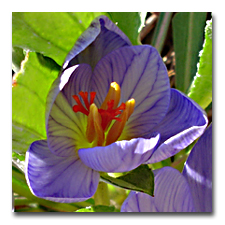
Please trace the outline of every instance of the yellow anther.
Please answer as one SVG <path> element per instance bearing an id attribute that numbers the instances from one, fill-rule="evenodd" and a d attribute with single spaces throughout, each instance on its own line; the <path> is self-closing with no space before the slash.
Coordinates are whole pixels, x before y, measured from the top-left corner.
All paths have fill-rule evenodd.
<path id="1" fill-rule="evenodd" d="M 107 103 L 112 100 L 114 100 L 114 104 L 113 108 L 115 109 L 117 107 L 120 100 L 120 87 L 116 82 L 112 82 L 110 85 L 110 87 L 106 97 L 100 108 L 103 109 L 107 109 Z"/>
<path id="2" fill-rule="evenodd" d="M 126 104 L 126 108 L 125 109 L 120 116 L 121 121 L 115 121 L 108 133 L 106 140 L 106 145 L 108 145 L 116 141 L 117 141 L 121 134 L 127 121 L 133 112 L 134 110 L 135 105 L 135 101 L 134 99 L 130 99 L 124 104 Z"/>
<path id="3" fill-rule="evenodd" d="M 128 112 L 128 120 L 129 118 L 133 112 L 134 111 L 135 103 L 135 99 L 131 98 L 133 99 L 128 100 L 125 104 L 126 104 L 126 109 Z"/>
<path id="4" fill-rule="evenodd" d="M 104 132 L 101 125 L 102 119 L 101 120 L 101 115 L 99 114 L 97 106 L 93 103 L 92 103 L 89 109 L 89 113 L 88 117 L 87 122 L 86 136 L 88 140 L 90 143 L 94 141 L 95 139 L 95 146 L 101 146 L 104 144 L 105 138 Z"/>

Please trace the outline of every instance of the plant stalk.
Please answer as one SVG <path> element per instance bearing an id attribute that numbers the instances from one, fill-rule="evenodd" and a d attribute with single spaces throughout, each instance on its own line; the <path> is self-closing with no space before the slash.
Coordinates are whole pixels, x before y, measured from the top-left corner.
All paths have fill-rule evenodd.
<path id="1" fill-rule="evenodd" d="M 109 196 L 108 185 L 104 182 L 102 182 L 100 181 L 96 192 L 94 196 L 95 204 L 96 205 L 102 205 L 109 206 L 110 204 Z"/>

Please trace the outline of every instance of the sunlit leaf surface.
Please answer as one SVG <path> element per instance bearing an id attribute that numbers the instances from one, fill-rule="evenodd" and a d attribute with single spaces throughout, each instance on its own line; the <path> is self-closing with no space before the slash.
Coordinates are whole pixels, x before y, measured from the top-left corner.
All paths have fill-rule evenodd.
<path id="1" fill-rule="evenodd" d="M 212 20 L 208 21 L 205 30 L 205 41 L 203 47 L 203 49 L 200 53 L 200 60 L 198 66 L 198 70 L 196 75 L 192 83 L 190 91 L 188 95 L 191 98 L 196 102 L 204 109 L 211 103 L 212 99 Z"/>
<path id="2" fill-rule="evenodd" d="M 42 55 L 30 52 L 26 54 L 26 57 L 23 62 L 21 70 L 16 74 L 15 74 L 13 79 L 12 98 L 12 112 L 13 110 L 12 119 L 12 143 L 13 151 L 20 153 L 25 153 L 32 142 L 39 139 L 43 139 L 46 137 L 45 124 L 45 109 L 46 99 L 47 95 L 52 83 L 58 75 L 59 69 L 53 60 L 47 59 L 42 56 Z"/>

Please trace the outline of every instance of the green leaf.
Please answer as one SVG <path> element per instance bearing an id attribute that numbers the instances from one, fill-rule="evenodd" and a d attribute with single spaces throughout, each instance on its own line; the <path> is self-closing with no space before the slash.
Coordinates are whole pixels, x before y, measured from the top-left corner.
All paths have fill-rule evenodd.
<path id="1" fill-rule="evenodd" d="M 176 69 L 176 88 L 185 93 L 187 93 L 188 89 L 197 70 L 197 64 L 199 60 L 198 54 L 202 47 L 204 30 L 206 17 L 206 12 L 180 12 L 175 15 L 172 21 L 173 33 L 173 39 L 175 52 L 176 62 L 175 71 Z"/>
<path id="2" fill-rule="evenodd" d="M 82 33 L 90 24 L 93 19 L 100 15 L 104 14 L 106 13 L 90 12 L 78 12 L 74 13 L 70 12 L 12 12 L 12 42 L 13 46 L 15 46 L 32 51 L 38 52 L 55 60 L 61 66 L 66 56 L 73 46 L 75 42 Z"/>
<path id="3" fill-rule="evenodd" d="M 98 206 L 94 206 L 80 209 L 75 212 L 119 212 L 119 210 L 116 210 L 114 206 L 108 206 L 100 205 L 96 205 Z"/>
<path id="4" fill-rule="evenodd" d="M 26 54 L 25 59 L 22 64 L 21 70 L 16 74 L 15 74 L 13 79 L 14 83 L 12 90 L 12 145 L 13 151 L 20 154 L 24 154 L 32 142 L 39 139 L 46 139 L 45 120 L 45 116 L 46 98 L 52 83 L 57 77 L 59 72 L 59 67 L 54 61 L 44 57 L 42 55 L 30 52 Z"/>
<path id="5" fill-rule="evenodd" d="M 132 171 L 131 171 L 126 174 L 116 178 L 109 176 L 105 174 L 101 174 L 101 179 L 106 182 L 113 185 L 130 190 L 143 192 L 148 194 L 152 196 L 154 192 L 154 175 L 147 165 L 142 165 L 140 166 Z"/>
<path id="6" fill-rule="evenodd" d="M 134 12 L 109 12 L 109 17 L 113 22 L 117 24 L 117 25 L 128 37 L 132 43 L 132 44 L 136 45 L 139 44 L 138 37 L 140 30 L 143 26 L 144 25 L 144 21 L 143 18 L 145 17 L 146 13 Z"/>
<path id="7" fill-rule="evenodd" d="M 157 49 L 159 53 L 161 53 L 167 34 L 171 19 L 173 13 L 171 12 L 161 12 L 159 16 L 158 20 L 154 33 L 153 38 L 151 44 L 153 46 Z"/>
<path id="8" fill-rule="evenodd" d="M 207 24 L 205 28 L 205 39 L 203 47 L 203 49 L 200 53 L 200 60 L 198 66 L 198 70 L 196 76 L 195 76 L 191 86 L 190 91 L 188 95 L 191 98 L 196 102 L 204 109 L 212 102 L 212 20 L 208 21 L 207 20 Z"/>

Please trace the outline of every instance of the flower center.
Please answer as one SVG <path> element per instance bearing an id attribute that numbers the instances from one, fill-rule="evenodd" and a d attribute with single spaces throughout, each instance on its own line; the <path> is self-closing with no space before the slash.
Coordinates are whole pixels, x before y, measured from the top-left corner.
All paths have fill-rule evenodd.
<path id="1" fill-rule="evenodd" d="M 94 142 L 94 146 L 99 146 L 108 145 L 116 141 L 120 136 L 128 119 L 133 112 L 135 104 L 135 100 L 133 99 L 128 100 L 126 103 L 122 103 L 118 106 L 120 99 L 120 86 L 116 82 L 112 82 L 110 86 L 108 93 L 104 101 L 99 109 L 97 107 L 94 102 L 95 97 L 97 92 L 90 92 L 90 97 L 88 100 L 88 92 L 79 92 L 80 96 L 83 101 L 83 104 L 78 96 L 79 95 L 72 95 L 77 104 L 73 106 L 73 112 L 80 112 L 87 115 L 87 122 L 86 135 L 87 139 L 90 143 Z M 110 127 L 111 123 L 114 119 L 114 124 Z"/>

